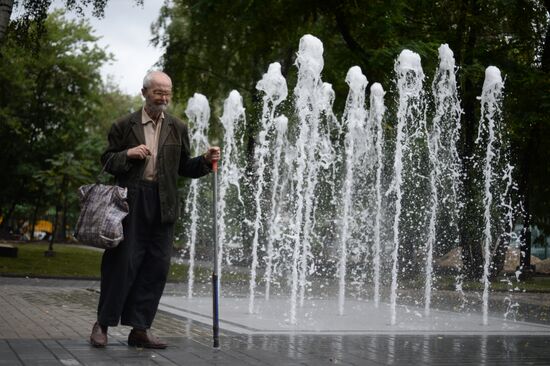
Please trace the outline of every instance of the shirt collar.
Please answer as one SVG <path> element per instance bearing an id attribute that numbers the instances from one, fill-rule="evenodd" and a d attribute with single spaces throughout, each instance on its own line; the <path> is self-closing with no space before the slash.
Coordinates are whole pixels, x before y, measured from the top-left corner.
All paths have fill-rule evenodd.
<path id="1" fill-rule="evenodd" d="M 144 106 L 142 109 L 141 119 L 141 123 L 144 125 L 145 125 L 150 122 L 154 123 L 155 125 L 155 121 L 149 116 L 145 110 Z M 161 121 L 165 119 L 164 112 L 163 113 L 162 111 L 159 120 Z"/>

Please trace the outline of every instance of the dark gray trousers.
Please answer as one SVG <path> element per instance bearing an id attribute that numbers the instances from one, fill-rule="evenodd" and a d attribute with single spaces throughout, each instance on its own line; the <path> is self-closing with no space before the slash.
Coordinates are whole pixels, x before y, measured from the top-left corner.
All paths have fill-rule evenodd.
<path id="1" fill-rule="evenodd" d="M 173 224 L 161 224 L 160 219 L 160 207 L 158 187 L 157 182 L 139 181 L 136 185 L 128 189 L 128 201 L 130 208 L 130 212 L 123 222 L 125 239 L 116 248 L 104 251 L 101 267 L 101 290 L 98 308 L 98 322 L 105 326 L 115 326 L 119 323 L 141 329 L 147 329 L 151 327 L 167 279 L 170 263 L 173 235 Z"/>

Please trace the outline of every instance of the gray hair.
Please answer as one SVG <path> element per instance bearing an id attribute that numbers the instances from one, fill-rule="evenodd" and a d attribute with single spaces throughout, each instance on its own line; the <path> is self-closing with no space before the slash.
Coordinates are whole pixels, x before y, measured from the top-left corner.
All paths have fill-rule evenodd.
<path id="1" fill-rule="evenodd" d="M 143 88 L 148 88 L 151 86 L 152 78 L 153 80 L 153 75 L 159 73 L 163 74 L 167 76 L 163 71 L 159 70 L 152 70 L 148 71 L 143 80 L 143 85 L 142 83 Z"/>
<path id="2" fill-rule="evenodd" d="M 152 78 L 152 74 L 156 71 L 148 71 L 143 80 L 143 88 L 149 88 L 151 84 Z"/>

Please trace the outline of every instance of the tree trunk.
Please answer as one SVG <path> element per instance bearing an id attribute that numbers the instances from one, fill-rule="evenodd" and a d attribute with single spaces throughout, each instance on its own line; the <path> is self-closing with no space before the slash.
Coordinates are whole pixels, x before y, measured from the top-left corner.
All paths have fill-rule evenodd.
<path id="1" fill-rule="evenodd" d="M 66 242 L 67 236 L 67 229 L 66 231 L 67 225 L 67 221 L 68 201 L 68 195 L 66 192 L 64 195 L 64 199 L 62 215 L 62 220 L 61 227 L 59 231 L 59 238 L 62 242 Z"/>
<path id="2" fill-rule="evenodd" d="M 541 69 L 545 72 L 550 72 L 550 22 L 549 22 L 546 30 L 545 41 L 543 47 L 541 63 Z M 544 5 L 546 9 L 547 12 L 550 13 L 550 0 L 544 0 Z"/>
<path id="3" fill-rule="evenodd" d="M 10 19 L 12 13 L 14 2 L 14 0 L 0 0 L 0 44 L 2 43 L 5 36 Z"/>
<path id="4" fill-rule="evenodd" d="M 67 203 L 67 182 L 68 180 L 66 175 L 63 175 L 58 198 L 56 206 L 56 228 L 54 237 L 57 242 L 63 242 L 65 238 L 65 223 L 66 225 L 65 215 Z"/>
<path id="5" fill-rule="evenodd" d="M 459 12 L 455 37 L 453 44 L 451 44 L 456 60 L 458 64 L 462 65 L 464 60 L 463 59 L 464 52 L 463 48 L 465 47 L 464 42 L 464 36 L 466 32 L 466 19 L 468 11 L 468 5 L 467 1 L 462 1 L 458 10 Z"/>
<path id="6" fill-rule="evenodd" d="M 34 235 L 37 218 L 38 214 L 39 207 L 38 203 L 35 207 L 33 214 L 30 232 L 30 236 L 29 241 L 33 241 L 34 239 Z"/>
<path id="7" fill-rule="evenodd" d="M 55 214 L 53 227 L 49 242 L 49 247 L 48 251 L 51 252 L 53 252 L 53 245 L 55 238 L 57 234 L 58 222 L 60 208 L 59 210 L 59 204 L 56 204 L 55 209 Z"/>
<path id="8" fill-rule="evenodd" d="M 367 72 L 366 67 L 370 58 L 368 51 L 358 42 L 356 40 L 351 33 L 347 21 L 341 11 L 339 7 L 334 8 L 334 13 L 336 24 L 337 29 L 342 37 L 348 48 L 357 58 L 362 67 L 363 72 Z M 376 70 L 368 70 L 370 76 L 377 72 Z M 374 80 L 380 79 L 380 75 L 374 75 Z"/>
<path id="9" fill-rule="evenodd" d="M 465 74 L 464 88 L 463 86 L 464 96 L 463 140 L 462 145 L 463 171 L 465 172 L 464 187 L 464 194 L 465 204 L 460 227 L 460 233 L 465 274 L 467 278 L 474 279 L 480 278 L 482 274 L 482 256 L 480 230 L 482 223 L 480 212 L 478 206 L 479 203 L 476 197 L 475 173 L 472 159 L 475 149 L 476 127 L 475 108 L 477 100 L 471 76 Z M 474 62 L 474 52 L 477 40 L 477 31 L 474 24 L 464 15 L 465 19 L 465 29 L 467 33 L 466 43 L 462 43 L 463 66 L 470 65 Z M 464 8 L 461 10 L 469 12 L 473 18 L 479 13 L 476 0 L 469 1 L 469 9 Z"/>
<path id="10" fill-rule="evenodd" d="M 530 275 L 534 270 L 531 264 L 531 233 L 530 229 L 531 223 L 531 204 L 530 200 L 532 196 L 531 191 L 531 160 L 536 149 L 536 140 L 540 133 L 536 123 L 532 128 L 524 147 L 521 168 L 521 179 L 519 183 L 519 192 L 520 196 L 523 200 L 523 228 L 520 239 L 520 259 L 518 265 L 521 275 L 520 279 L 524 279 Z"/>
<path id="11" fill-rule="evenodd" d="M 4 238 L 8 238 L 9 236 L 9 224 L 12 215 L 16 206 L 16 202 L 13 202 L 8 212 L 4 215 L 3 216 L 3 220 L 1 225 L 0 226 L 0 237 Z"/>
<path id="12" fill-rule="evenodd" d="M 492 254 L 492 267 L 490 273 L 490 279 L 493 280 L 497 278 L 504 268 L 506 254 L 509 247 L 510 242 L 510 238 L 509 234 L 513 228 L 509 227 L 509 225 L 505 225 L 508 227 L 503 228 L 503 234 L 499 238 L 497 243 L 495 249 Z"/>

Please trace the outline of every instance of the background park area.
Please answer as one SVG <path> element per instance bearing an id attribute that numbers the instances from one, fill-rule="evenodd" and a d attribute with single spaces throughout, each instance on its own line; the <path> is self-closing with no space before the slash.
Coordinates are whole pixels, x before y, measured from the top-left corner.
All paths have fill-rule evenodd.
<path id="1" fill-rule="evenodd" d="M 485 66 L 498 66 L 506 80 L 503 113 L 516 186 L 515 205 L 520 208 L 514 218 L 517 240 L 512 244 L 519 266 L 518 248 L 522 243 L 530 248 L 534 264 L 547 260 L 550 250 L 550 118 L 550 4 L 546 1 L 485 1 L 299 2 L 289 1 L 174 1 L 162 7 L 157 20 L 151 25 L 150 42 L 164 51 L 156 66 L 173 77 L 174 95 L 170 113 L 183 117 L 187 101 L 196 91 L 206 95 L 212 107 L 209 134 L 210 141 L 223 141 L 223 130 L 219 118 L 223 101 L 232 89 L 238 89 L 243 97 L 248 122 L 241 132 L 244 164 L 248 174 L 254 175 L 254 156 L 261 112 L 256 84 L 271 62 L 278 61 L 289 85 L 294 85 L 297 77 L 294 65 L 298 42 L 304 34 L 313 34 L 322 40 L 325 49 L 323 79 L 332 84 L 336 95 L 334 110 L 339 117 L 343 113 L 347 90 L 345 76 L 349 66 L 358 65 L 369 78 L 382 84 L 387 91 L 386 100 L 396 100 L 396 91 L 392 89 L 395 58 L 405 47 L 419 53 L 426 71 L 436 68 L 438 46 L 446 42 L 455 54 L 462 109 L 459 154 L 465 159 L 475 148 L 475 133 L 480 113 L 478 99 L 483 82 Z M 95 17 L 101 17 L 109 1 L 66 1 L 64 9 L 55 11 L 48 0 L 1 2 L 12 14 L 2 18 L 0 26 L 0 172 L 0 235 L 5 243 L 18 248 L 18 258 L 0 257 L 0 273 L 7 275 L 98 277 L 100 253 L 79 247 L 72 233 L 79 213 L 77 187 L 94 181 L 101 168 L 98 158 L 106 145 L 106 136 L 112 122 L 118 117 L 141 108 L 142 100 L 138 89 L 131 95 L 112 79 L 102 77 L 100 69 L 114 57 L 100 45 L 86 13 L 89 9 Z M 185 257 L 187 245 L 184 222 L 177 227 L 175 251 Z M 481 240 L 474 238 L 467 243 L 475 257 L 481 257 Z M 200 259 L 209 260 L 208 235 L 201 238 Z M 186 269 L 175 264 L 173 279 L 184 281 Z M 384 127 L 387 134 L 395 133 L 395 121 L 387 120 Z M 180 180 L 181 197 L 185 197 L 190 183 Z M 140 5 L 140 1 L 126 0 L 129 6 Z M 438 258 L 451 254 L 453 248 L 448 248 Z M 142 70 L 134 79 L 141 79 L 147 70 Z M 461 237 L 469 237 L 466 224 Z M 470 278 L 475 279 L 478 269 L 473 269 Z M 244 242 L 244 251 L 250 250 L 250 243 Z M 547 285 L 537 285 L 544 292 Z"/>

